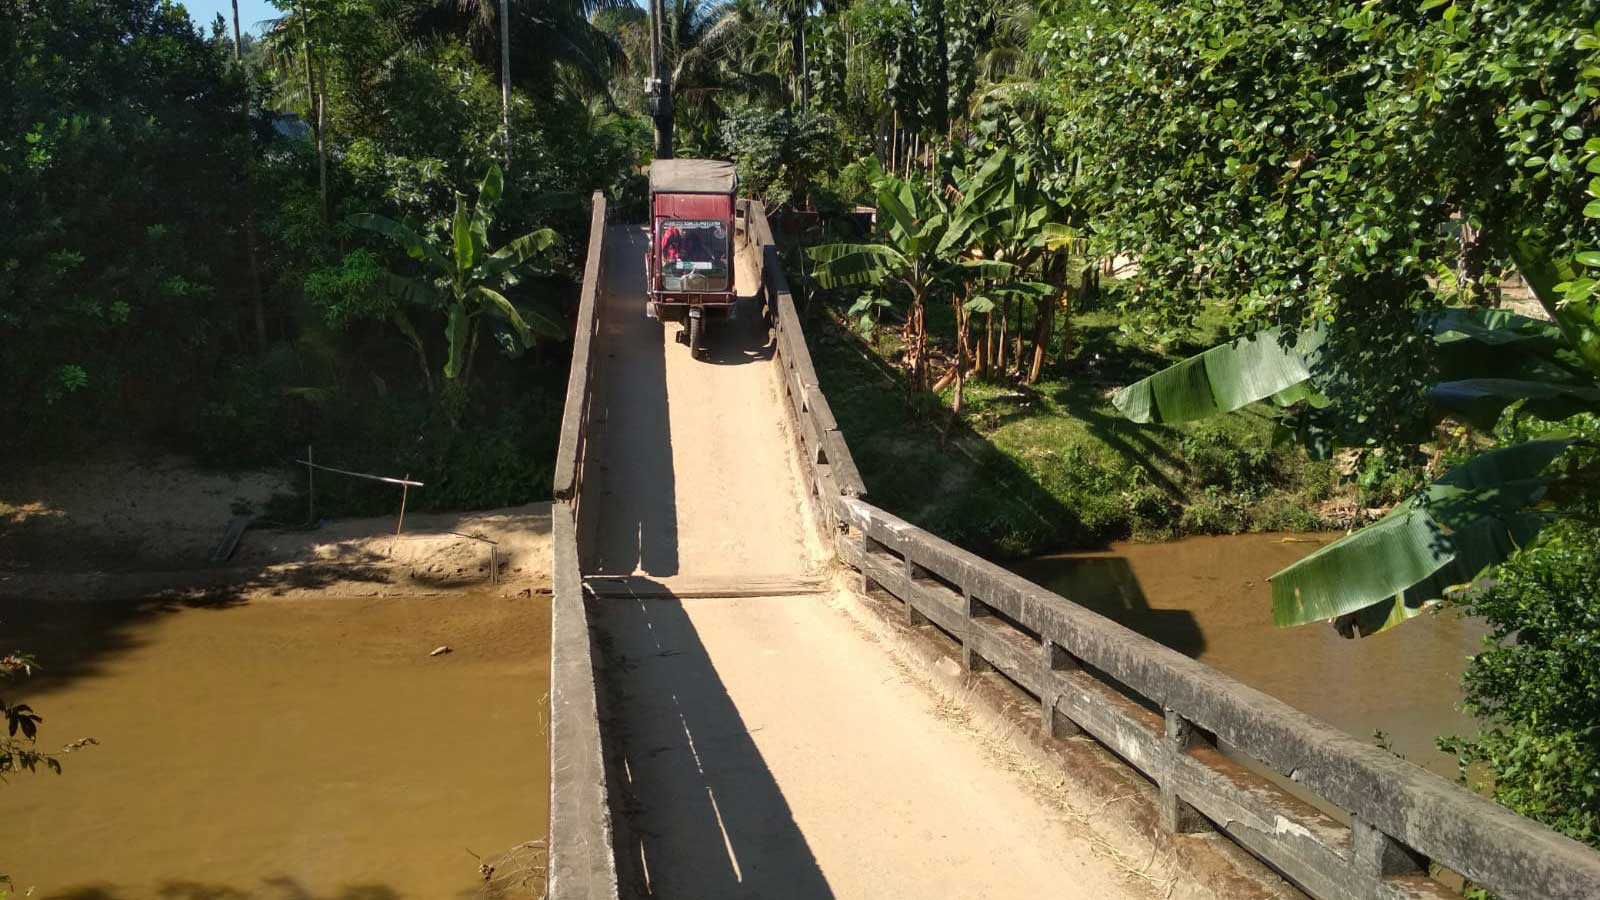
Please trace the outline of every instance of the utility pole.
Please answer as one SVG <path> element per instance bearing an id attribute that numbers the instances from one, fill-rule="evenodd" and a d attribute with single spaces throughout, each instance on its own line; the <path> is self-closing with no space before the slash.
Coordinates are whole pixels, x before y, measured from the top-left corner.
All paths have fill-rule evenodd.
<path id="1" fill-rule="evenodd" d="M 509 0 L 500 0 L 500 39 L 501 61 L 502 125 L 504 136 L 504 149 L 506 166 L 509 171 L 511 159 L 511 135 L 509 121 L 509 111 L 511 84 L 509 34 Z"/>
<path id="2" fill-rule="evenodd" d="M 645 90 L 649 112 L 654 122 L 655 140 L 655 159 L 670 159 L 673 155 L 673 110 L 671 94 L 671 77 L 664 59 L 666 37 L 665 4 L 670 0 L 650 0 L 651 72 L 645 83 Z"/>

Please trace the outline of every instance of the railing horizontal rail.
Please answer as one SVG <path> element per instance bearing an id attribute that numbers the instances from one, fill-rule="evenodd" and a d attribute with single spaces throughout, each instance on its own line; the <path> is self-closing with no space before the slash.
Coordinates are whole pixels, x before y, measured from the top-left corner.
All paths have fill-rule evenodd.
<path id="1" fill-rule="evenodd" d="M 581 493 L 594 375 L 594 337 L 598 328 L 600 293 L 605 264 L 606 200 L 598 191 L 593 196 L 590 237 L 581 292 L 554 481 L 555 502 L 552 509 L 552 628 L 550 702 L 550 810 L 546 896 L 552 900 L 617 900 L 618 882 L 599 717 L 594 660 L 580 564 L 579 527 Z"/>
<path id="2" fill-rule="evenodd" d="M 582 445 L 587 427 L 587 408 L 590 395 L 594 356 L 593 343 L 598 326 L 598 297 L 603 276 L 604 235 L 606 224 L 606 202 L 602 193 L 596 191 L 592 199 L 591 228 L 574 334 L 572 360 L 564 403 L 564 412 L 555 467 L 553 490 L 556 500 L 569 500 L 575 497 L 583 454 Z"/>

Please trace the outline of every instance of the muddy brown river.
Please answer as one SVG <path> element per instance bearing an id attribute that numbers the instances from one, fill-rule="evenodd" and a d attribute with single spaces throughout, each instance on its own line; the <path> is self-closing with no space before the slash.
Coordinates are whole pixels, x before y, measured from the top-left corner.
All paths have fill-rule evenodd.
<path id="1" fill-rule="evenodd" d="M 1449 778 L 1456 776 L 1454 759 L 1436 750 L 1435 739 L 1445 734 L 1473 734 L 1473 722 L 1459 711 L 1459 679 L 1468 656 L 1478 650 L 1484 628 L 1453 613 L 1428 616 L 1382 634 L 1348 641 L 1323 624 L 1278 629 L 1271 621 L 1269 576 L 1341 535 L 1267 534 L 1191 538 L 1159 544 L 1115 543 L 1106 551 L 1044 557 L 1012 565 L 1019 574 L 1356 736 L 1368 739 L 1381 730 L 1394 751 Z"/>
<path id="2" fill-rule="evenodd" d="M 548 810 L 547 710 L 549 598 L 470 588 L 431 596 L 273 598 L 222 606 L 71 602 L 29 603 L 0 599 L 0 643 L 33 651 L 46 669 L 28 683 L 3 685 L 6 700 L 31 702 L 44 717 L 40 744 L 48 748 L 91 735 L 100 745 L 66 757 L 64 775 L 16 775 L 0 786 L 0 871 L 11 875 L 18 895 L 58 900 L 385 900 L 475 897 L 483 891 L 477 862 L 544 836 Z M 454 652 L 429 656 L 441 644 Z"/>

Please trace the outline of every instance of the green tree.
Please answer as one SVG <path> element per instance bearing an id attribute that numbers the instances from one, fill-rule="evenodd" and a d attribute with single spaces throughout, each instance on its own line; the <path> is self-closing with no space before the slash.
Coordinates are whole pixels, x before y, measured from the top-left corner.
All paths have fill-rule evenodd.
<path id="1" fill-rule="evenodd" d="M 460 392 L 468 388 L 482 325 L 485 316 L 504 322 L 518 347 L 532 346 L 536 334 L 548 337 L 562 337 L 564 330 L 555 318 L 530 306 L 518 307 L 501 292 L 518 283 L 518 269 L 557 242 L 557 235 L 551 229 L 540 229 L 520 236 L 491 251 L 487 232 L 504 188 L 501 168 L 493 166 L 483 180 L 475 204 L 469 209 L 465 196 L 457 194 L 455 211 L 447 235 L 420 234 L 400 222 L 375 214 L 357 214 L 351 223 L 391 239 L 428 272 L 422 279 L 391 273 L 383 285 L 400 301 L 444 314 L 447 356 L 443 371 L 448 382 Z"/>
<path id="2" fill-rule="evenodd" d="M 0 412 L 8 424 L 0 443 L 27 443 L 68 437 L 80 430 L 142 422 L 170 428 L 180 410 L 171 398 L 240 346 L 251 320 L 246 259 L 244 193 L 236 190 L 253 151 L 238 114 L 247 104 L 246 82 L 230 69 L 226 53 L 200 36 L 180 8 L 148 0 L 25 1 L 11 6 L 0 29 L 0 78 L 7 85 L 0 112 L 0 310 L 0 378 L 8 387 Z"/>

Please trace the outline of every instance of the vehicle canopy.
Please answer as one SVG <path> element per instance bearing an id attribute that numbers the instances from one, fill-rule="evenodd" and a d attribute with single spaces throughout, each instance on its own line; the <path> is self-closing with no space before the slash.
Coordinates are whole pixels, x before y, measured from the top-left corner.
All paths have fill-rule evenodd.
<path id="1" fill-rule="evenodd" d="M 650 188 L 651 194 L 715 194 L 733 196 L 738 186 L 735 163 L 725 161 L 693 159 L 667 159 L 654 161 L 649 167 Z"/>

